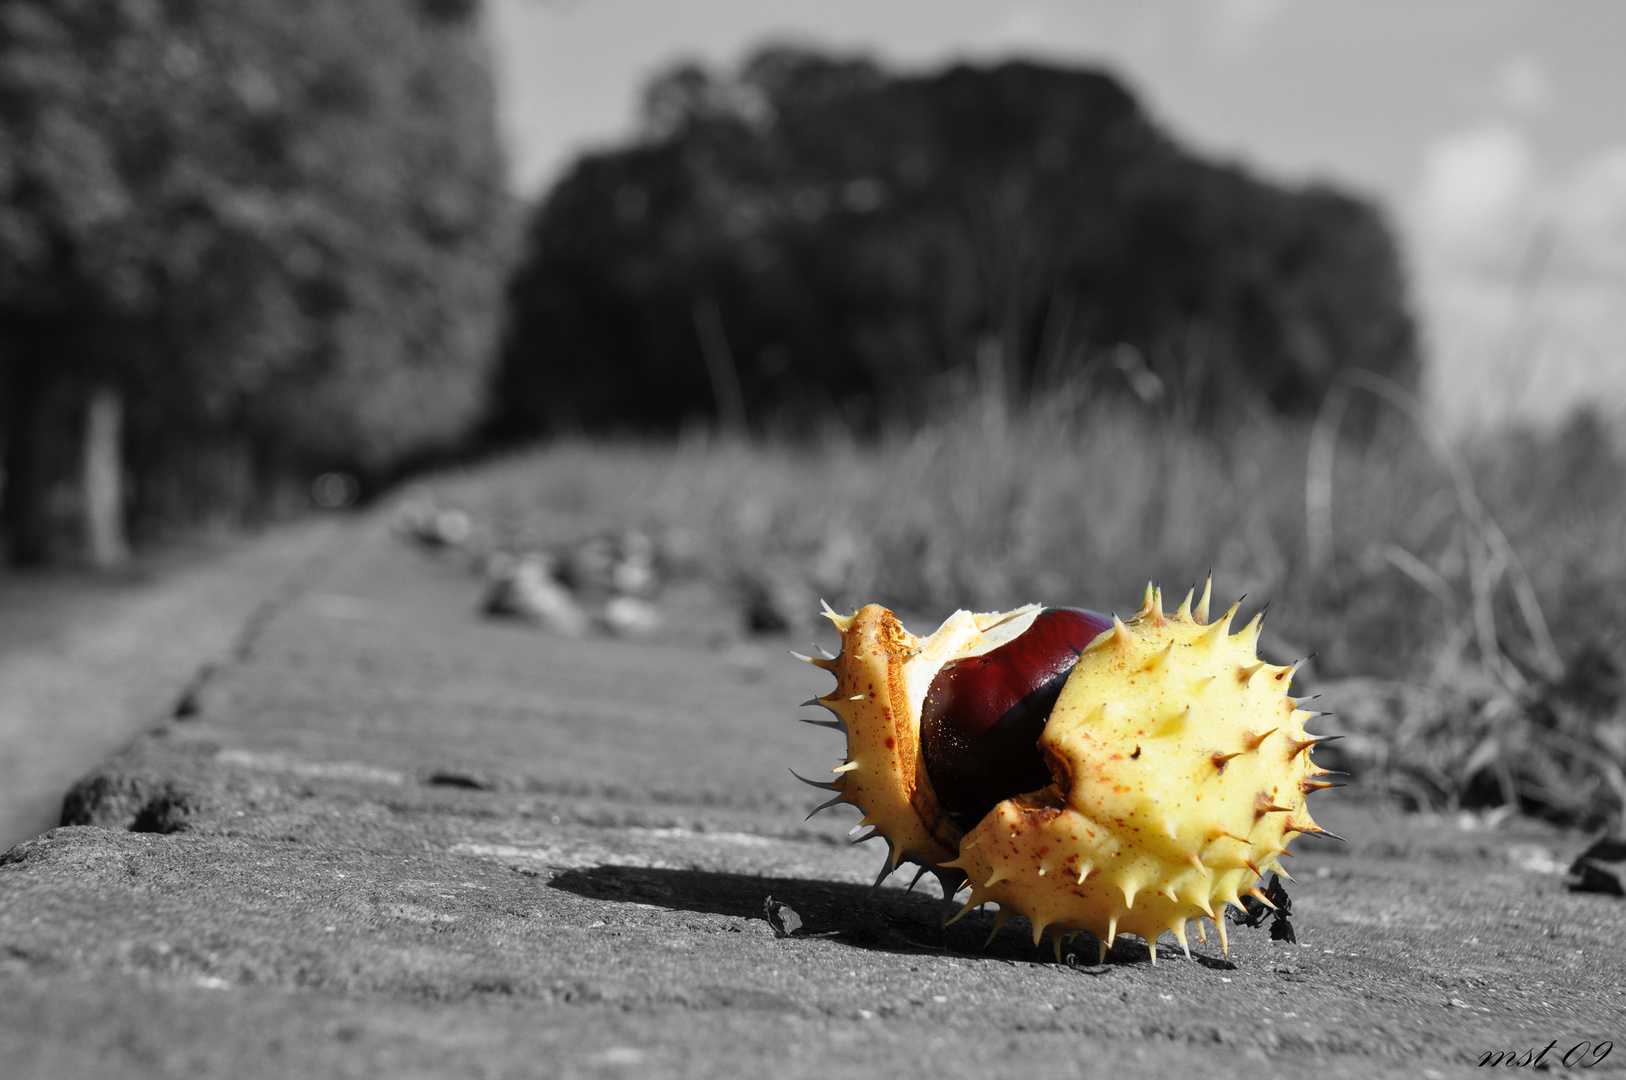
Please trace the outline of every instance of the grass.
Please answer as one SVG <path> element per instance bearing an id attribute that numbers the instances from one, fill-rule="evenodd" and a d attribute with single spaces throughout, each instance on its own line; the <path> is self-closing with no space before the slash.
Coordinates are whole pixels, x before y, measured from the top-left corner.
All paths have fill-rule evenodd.
<path id="1" fill-rule="evenodd" d="M 1335 400 L 1315 424 L 1245 416 L 1220 433 L 1197 434 L 1151 412 L 1058 396 L 1016 418 L 974 406 L 921 429 L 862 440 L 837 432 L 813 444 L 688 438 L 668 443 L 563 441 L 494 465 L 451 491 L 488 524 L 497 545 L 516 548 L 564 543 L 565 533 L 637 528 L 653 536 L 674 569 L 709 580 L 749 611 L 766 605 L 798 631 L 811 626 L 821 596 L 841 610 L 880 601 L 925 628 L 955 608 L 1001 609 L 1032 601 L 1128 612 L 1149 578 L 1176 595 L 1213 571 L 1217 599 L 1246 593 L 1243 615 L 1270 601 L 1263 651 L 1278 662 L 1316 653 L 1300 681 L 1338 708 L 1314 728 L 1347 734 L 1342 762 L 1366 781 L 1415 806 L 1456 810 L 1506 805 L 1575 825 L 1617 823 L 1626 800 L 1626 686 L 1626 468 L 1603 427 L 1582 417 L 1554 436 L 1509 431 L 1458 445 L 1438 440 L 1413 402 L 1383 388 L 1352 386 L 1350 394 L 1389 398 L 1363 438 L 1339 437 Z"/>

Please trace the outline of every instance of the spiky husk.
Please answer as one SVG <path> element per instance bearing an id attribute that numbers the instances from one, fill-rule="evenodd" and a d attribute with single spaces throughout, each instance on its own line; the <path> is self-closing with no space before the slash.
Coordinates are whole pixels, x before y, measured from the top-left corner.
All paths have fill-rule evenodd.
<path id="1" fill-rule="evenodd" d="M 920 715 L 925 696 L 935 673 L 950 661 L 990 651 L 1026 630 L 1041 609 L 1036 604 L 999 614 L 954 613 L 934 634 L 924 638 L 908 633 L 888 609 L 870 604 L 848 617 L 826 612 L 842 636 L 842 650 L 834 660 L 809 659 L 836 675 L 837 687 L 816 701 L 837 715 L 848 735 L 847 759 L 832 771 L 838 776 L 829 787 L 840 795 L 836 801 L 853 804 L 865 812 L 861 824 L 874 826 L 889 844 L 889 865 L 894 868 L 905 860 L 938 867 L 955 858 L 962 832 L 942 811 L 926 771 L 920 744 Z"/>
<path id="2" fill-rule="evenodd" d="M 1232 635 L 1233 609 L 1209 625 L 1207 591 L 1194 613 L 1190 594 L 1173 615 L 1164 614 L 1160 592 L 1149 586 L 1142 608 L 1127 623 L 1118 620 L 1087 647 L 1066 683 L 1039 741 L 1055 780 L 1049 787 L 1002 801 L 966 834 L 941 811 L 920 752 L 921 703 L 934 676 L 949 661 L 989 651 L 1025 631 L 1040 609 L 1035 605 L 996 615 L 958 612 L 927 638 L 911 636 L 888 610 L 873 604 L 847 618 L 828 612 L 843 638 L 835 659 L 811 661 L 835 674 L 837 689 L 817 700 L 836 714 L 849 737 L 847 760 L 835 769 L 834 802 L 852 802 L 890 846 L 887 871 L 907 859 L 944 873 L 963 873 L 972 888 L 960 914 L 991 900 L 1000 906 L 1000 924 L 1013 912 L 1028 917 L 1036 945 L 1048 926 L 1059 951 L 1062 935 L 1083 929 L 1098 938 L 1102 956 L 1119 933 L 1141 936 L 1156 959 L 1156 938 L 1166 928 L 1186 948 L 1186 923 L 1201 916 L 1212 920 L 1227 951 L 1222 905 L 1261 895 L 1256 885 L 1301 831 L 1320 831 L 1305 808 L 1306 793 L 1323 785 L 1302 724 L 1312 716 L 1287 694 L 1294 669 L 1257 660 L 1258 617 Z"/>

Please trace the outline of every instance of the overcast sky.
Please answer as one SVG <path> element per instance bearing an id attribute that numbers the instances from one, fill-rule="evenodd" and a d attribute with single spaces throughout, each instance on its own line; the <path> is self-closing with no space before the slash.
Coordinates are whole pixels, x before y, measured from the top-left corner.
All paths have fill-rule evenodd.
<path id="1" fill-rule="evenodd" d="M 1626 415 L 1626 107 L 1626 1 L 1603 0 L 1040 0 L 999 4 L 970 0 L 491 0 L 502 118 L 516 190 L 537 195 L 580 151 L 624 139 L 632 130 L 641 86 L 653 72 L 686 57 L 730 67 L 764 41 L 792 41 L 867 53 L 902 69 L 1019 55 L 1108 67 L 1134 87 L 1152 113 L 1187 144 L 1283 180 L 1328 179 L 1381 199 L 1405 242 L 1431 350 L 1431 392 L 1449 422 L 1461 426 L 1508 414 L 1548 420 L 1578 400 L 1599 401 L 1615 415 Z"/>

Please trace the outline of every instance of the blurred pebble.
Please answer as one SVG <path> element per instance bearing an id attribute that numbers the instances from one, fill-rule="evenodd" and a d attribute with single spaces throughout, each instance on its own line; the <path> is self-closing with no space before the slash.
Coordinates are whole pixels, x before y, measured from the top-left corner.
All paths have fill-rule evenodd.
<path id="1" fill-rule="evenodd" d="M 343 509 L 352 507 L 360 496 L 360 483 L 354 475 L 346 472 L 331 471 L 320 474 L 311 484 L 310 495 L 312 503 L 320 509 L 329 510 Z"/>
<path id="2" fill-rule="evenodd" d="M 667 576 L 691 576 L 704 572 L 708 544 L 698 533 L 680 526 L 670 526 L 661 531 L 656 548 L 657 563 Z"/>
<path id="3" fill-rule="evenodd" d="M 424 540 L 440 546 L 457 546 L 466 542 L 472 535 L 472 522 L 470 516 L 462 509 L 442 509 L 435 513 L 432 526 L 426 533 Z"/>
<path id="4" fill-rule="evenodd" d="M 520 618 L 535 622 L 551 630 L 573 636 L 581 636 L 588 628 L 587 616 L 568 589 L 554 578 L 545 556 L 533 553 L 505 559 L 494 558 L 488 568 L 491 578 L 484 609 L 489 615 Z"/>
<path id="5" fill-rule="evenodd" d="M 759 566 L 743 572 L 740 581 L 744 622 L 748 632 L 761 634 L 785 633 L 808 623 L 817 609 L 817 599 L 802 578 L 783 567 Z"/>
<path id="6" fill-rule="evenodd" d="M 659 609 L 649 601 L 630 596 L 618 595 L 606 602 L 604 609 L 604 622 L 609 631 L 614 634 L 627 637 L 647 635 L 659 629 L 664 621 Z"/>
<path id="7" fill-rule="evenodd" d="M 616 560 L 611 570 L 611 585 L 618 592 L 629 596 L 642 596 L 653 592 L 657 584 L 656 561 L 656 547 L 646 534 L 630 529 L 621 538 Z"/>
<path id="8" fill-rule="evenodd" d="M 812 584 L 826 594 L 842 594 L 850 591 L 854 577 L 863 561 L 864 549 L 851 530 L 833 530 L 826 533 L 810 564 L 807 575 Z"/>
<path id="9" fill-rule="evenodd" d="M 577 594 L 609 591 L 613 587 L 612 577 L 617 558 L 613 542 L 607 537 L 595 537 L 571 546 L 561 557 L 560 577 Z"/>
<path id="10" fill-rule="evenodd" d="M 427 489 L 413 489 L 396 507 L 392 515 L 392 527 L 397 533 L 426 547 L 435 548 L 456 547 L 468 541 L 473 534 L 473 522 L 468 513 L 460 509 L 437 506 Z"/>

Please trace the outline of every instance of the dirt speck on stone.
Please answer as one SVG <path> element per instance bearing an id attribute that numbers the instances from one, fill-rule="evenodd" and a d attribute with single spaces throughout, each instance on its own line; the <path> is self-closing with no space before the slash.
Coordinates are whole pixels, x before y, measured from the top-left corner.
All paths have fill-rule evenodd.
<path id="1" fill-rule="evenodd" d="M 789 937 L 802 927 L 802 918 L 790 905 L 774 900 L 770 895 L 764 902 L 765 916 L 776 937 L 781 938 Z"/>
<path id="2" fill-rule="evenodd" d="M 1568 886 L 1571 891 L 1600 893 L 1626 897 L 1626 836 L 1618 837 L 1605 836 L 1598 839 L 1577 857 L 1570 867 Z"/>

